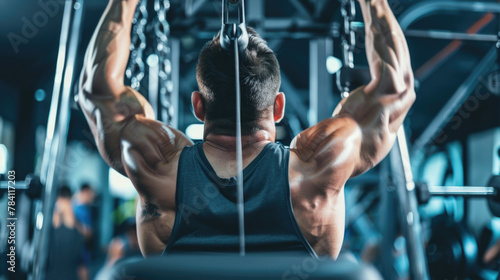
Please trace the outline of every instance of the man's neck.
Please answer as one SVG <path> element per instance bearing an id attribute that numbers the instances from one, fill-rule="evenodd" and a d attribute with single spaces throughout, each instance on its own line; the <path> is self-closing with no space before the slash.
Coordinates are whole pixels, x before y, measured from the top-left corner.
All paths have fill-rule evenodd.
<path id="1" fill-rule="evenodd" d="M 223 178 L 227 178 L 236 176 L 236 137 L 229 135 L 221 135 L 209 134 L 205 136 L 203 147 L 204 152 L 207 158 L 219 177 Z M 266 130 L 259 130 L 249 135 L 242 136 L 242 145 L 243 167 L 244 168 L 253 161 L 267 144 L 276 140 L 273 134 Z"/>
<path id="2" fill-rule="evenodd" d="M 270 118 L 263 118 L 253 123 L 252 127 L 246 130 L 247 133 L 243 133 L 242 138 L 242 147 L 243 151 L 253 149 L 264 146 L 270 142 L 275 142 L 275 122 Z M 204 141 L 206 145 L 218 150 L 228 153 L 235 153 L 236 147 L 236 137 L 234 131 L 227 131 L 227 133 L 222 133 L 217 129 L 218 125 L 206 120 L 205 124 Z"/>
<path id="3" fill-rule="evenodd" d="M 224 152 L 235 152 L 236 146 L 236 137 L 231 135 L 221 135 L 209 134 L 205 137 L 204 141 L 206 145 Z M 245 135 L 241 137 L 243 150 L 252 149 L 262 145 L 265 145 L 270 142 L 274 142 L 274 138 L 266 131 L 261 130 L 249 135 Z"/>

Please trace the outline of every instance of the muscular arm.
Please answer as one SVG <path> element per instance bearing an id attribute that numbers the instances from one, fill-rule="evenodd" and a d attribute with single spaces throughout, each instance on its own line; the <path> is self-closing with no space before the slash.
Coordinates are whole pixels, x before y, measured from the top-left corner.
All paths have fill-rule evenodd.
<path id="1" fill-rule="evenodd" d="M 353 91 L 348 98 L 344 99 L 335 110 L 331 118 L 323 121 L 299 134 L 292 143 L 292 149 L 305 167 L 305 172 L 322 181 L 325 185 L 335 188 L 342 188 L 346 180 L 362 173 L 374 166 L 386 156 L 394 142 L 396 134 L 415 98 L 413 79 L 409 54 L 405 38 L 386 0 L 359 0 L 364 18 L 366 31 L 366 51 L 372 79 L 370 83 Z"/>
<path id="2" fill-rule="evenodd" d="M 138 0 L 110 0 L 91 40 L 87 51 L 81 77 L 79 96 L 79 102 L 86 117 L 95 139 L 100 153 L 109 165 L 132 180 L 141 194 L 145 191 L 146 185 L 144 178 L 171 174 L 167 167 L 176 165 L 171 163 L 183 147 L 192 143 L 182 133 L 168 126 L 154 120 L 154 114 L 151 106 L 141 94 L 129 87 L 124 85 L 124 73 L 129 56 L 130 36 L 133 17 Z M 147 190 L 152 194 L 155 190 Z"/>

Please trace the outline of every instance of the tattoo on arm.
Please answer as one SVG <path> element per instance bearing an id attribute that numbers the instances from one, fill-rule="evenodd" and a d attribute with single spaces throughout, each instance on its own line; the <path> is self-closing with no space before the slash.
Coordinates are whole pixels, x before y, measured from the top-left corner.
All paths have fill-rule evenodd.
<path id="1" fill-rule="evenodd" d="M 148 221 L 160 216 L 162 215 L 158 212 L 159 207 L 156 205 L 148 201 L 148 202 L 145 203 L 142 208 L 143 208 L 142 213 L 142 217 L 144 217 L 145 221 Z"/>

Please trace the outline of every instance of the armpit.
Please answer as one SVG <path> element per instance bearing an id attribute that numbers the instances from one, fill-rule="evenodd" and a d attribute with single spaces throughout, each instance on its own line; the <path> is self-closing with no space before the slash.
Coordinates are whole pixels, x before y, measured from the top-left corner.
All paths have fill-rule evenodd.
<path id="1" fill-rule="evenodd" d="M 143 218 L 145 222 L 153 220 L 162 215 L 158 212 L 159 208 L 156 204 L 152 203 L 153 202 L 145 201 L 147 202 L 143 205 L 142 206 L 142 210 L 141 215 Z"/>

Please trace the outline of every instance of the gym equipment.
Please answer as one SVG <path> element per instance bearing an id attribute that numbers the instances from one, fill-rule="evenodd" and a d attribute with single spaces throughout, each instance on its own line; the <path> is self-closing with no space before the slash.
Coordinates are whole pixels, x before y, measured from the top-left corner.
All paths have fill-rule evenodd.
<path id="1" fill-rule="evenodd" d="M 356 8 L 354 0 L 342 0 L 341 7 L 341 14 L 344 20 L 344 26 L 342 36 L 343 57 L 344 65 L 349 68 L 354 68 L 354 59 L 353 54 L 356 47 L 356 29 L 353 27 L 357 24 L 354 22 L 356 15 Z"/>
<path id="2" fill-rule="evenodd" d="M 237 176 L 237 194 L 238 216 L 239 239 L 240 245 L 240 255 L 245 256 L 245 240 L 244 217 L 243 176 L 242 140 L 241 135 L 241 94 L 239 68 L 240 62 L 239 63 L 240 57 L 248 45 L 248 37 L 245 20 L 245 15 L 244 0 L 234 1 L 222 0 L 222 22 L 220 38 L 220 43 L 223 49 L 234 54 L 235 62 L 236 108 L 236 154 Z M 229 4 L 237 5 L 238 13 L 237 23 L 229 23 L 228 19 L 229 15 Z"/>
<path id="3" fill-rule="evenodd" d="M 9 195 L 14 194 L 15 200 L 14 210 L 15 216 L 8 216 L 15 219 L 16 231 L 16 257 L 18 266 L 16 271 L 23 274 L 29 272 L 35 256 L 34 251 L 35 246 L 34 242 L 35 222 L 36 216 L 41 210 L 41 200 L 44 189 L 39 177 L 33 174 L 28 174 L 24 180 L 16 180 L 14 185 L 8 181 L 0 181 L 0 199 L 8 193 Z M 0 244 L 8 244 L 7 239 L 7 235 L 0 234 Z"/>
<path id="4" fill-rule="evenodd" d="M 348 92 L 346 93 L 349 89 L 353 90 L 370 82 L 371 78 L 371 75 L 368 67 L 356 67 L 352 68 L 348 67 L 342 67 L 337 74 L 336 79 L 337 88 L 338 88 L 342 95 L 342 97 L 348 96 Z"/>
<path id="5" fill-rule="evenodd" d="M 484 13 L 489 12 L 496 13 L 500 13 L 500 3 L 468 1 L 470 2 L 438 1 L 427 1 L 414 5 L 405 11 L 398 19 L 401 27 L 407 36 L 414 36 L 430 38 L 451 39 L 486 41 L 497 43 L 499 39 L 497 35 L 482 35 L 442 31 L 438 31 L 408 30 L 411 24 L 427 16 L 443 12 L 473 12 Z M 471 72 L 469 76 L 456 91 L 446 104 L 415 142 L 411 151 L 412 163 L 419 165 L 423 157 L 423 152 L 428 145 L 432 144 L 434 139 L 437 135 L 453 116 L 470 94 L 475 87 L 479 84 L 479 77 L 484 77 L 488 76 L 489 72 L 497 61 L 498 46 L 493 45 L 490 51 L 485 54 L 483 58 Z"/>
<path id="6" fill-rule="evenodd" d="M 474 237 L 464 225 L 456 222 L 450 217 L 446 215 L 442 215 L 435 217 L 432 221 L 432 235 L 427 245 L 426 250 L 430 274 L 433 279 L 466 279 L 473 271 L 477 257 L 477 243 Z"/>
<path id="7" fill-rule="evenodd" d="M 32 199 L 39 198 L 42 196 L 43 188 L 43 186 L 41 182 L 39 177 L 33 174 L 29 174 L 25 177 L 25 181 L 16 181 L 15 187 L 16 191 L 19 190 L 24 190 L 28 196 Z M 8 189 L 9 184 L 7 183 L 10 181 L 0 181 L 0 197 L 2 196 L 1 194 L 7 189 Z"/>
<path id="8" fill-rule="evenodd" d="M 197 279 L 216 280 L 225 280 L 240 279 L 244 280 L 269 279 L 336 279 L 363 280 L 367 279 L 374 280 L 382 279 L 373 267 L 354 263 L 350 261 L 335 261 L 331 259 L 323 259 L 317 260 L 308 255 L 292 254 L 286 256 L 275 254 L 249 254 L 243 257 L 236 254 L 201 254 L 197 255 L 189 254 L 181 255 L 171 255 L 164 257 L 151 257 L 146 260 L 140 259 L 125 261 L 116 266 L 113 270 L 111 279 L 116 280 L 133 279 L 137 280 L 148 279 L 167 279 L 192 280 Z"/>
<path id="9" fill-rule="evenodd" d="M 386 174 L 383 178 L 388 178 L 391 173 L 393 179 L 386 182 L 390 187 L 392 193 L 395 189 L 396 195 L 391 197 L 395 202 L 396 207 L 398 208 L 397 217 L 387 219 L 394 223 L 394 219 L 399 219 L 399 224 L 402 225 L 402 231 L 406 241 L 406 250 L 408 255 L 410 279 L 428 280 L 429 276 L 425 252 L 423 246 L 423 241 L 419 215 L 418 210 L 418 204 L 415 192 L 415 184 L 413 181 L 406 137 L 403 126 L 398 130 L 396 142 L 389 154 L 388 159 L 389 167 L 385 169 Z M 353 53 L 356 47 L 356 33 L 363 24 L 355 23 L 355 1 L 351 0 L 343 0 L 341 8 L 342 14 L 344 18 L 343 47 L 344 66 L 337 75 L 337 85 L 341 93 L 342 98 L 348 97 L 350 91 L 354 90 L 356 86 L 358 86 L 369 83 L 371 79 L 369 71 L 354 69 Z M 384 255 L 381 260 L 382 274 L 385 278 L 391 278 L 392 270 L 392 266 L 394 261 L 392 255 Z M 391 248 L 395 237 L 394 232 L 381 233 L 386 238 L 382 241 L 387 248 Z M 383 217 L 393 217 L 395 213 L 394 209 L 384 209 Z M 383 227 L 384 230 L 391 231 L 395 230 L 395 226 Z"/>
<path id="10" fill-rule="evenodd" d="M 497 217 L 500 217 L 500 176 L 492 176 L 489 181 L 488 185 L 493 187 L 494 189 L 495 194 L 493 195 L 489 195 L 488 198 L 488 205 L 491 212 L 491 213 Z"/>
<path id="11" fill-rule="evenodd" d="M 337 76 L 337 85 L 341 93 L 342 98 L 348 97 L 350 91 L 356 87 L 351 84 L 355 81 L 349 79 L 352 73 L 356 73 L 358 71 L 351 71 L 354 67 L 354 52 L 356 48 L 356 34 L 357 30 L 356 26 L 361 24 L 354 22 L 356 15 L 356 8 L 354 0 L 342 0 L 341 5 L 341 14 L 344 20 L 343 29 L 341 35 L 343 51 L 343 66 L 338 75 Z M 368 81 L 370 81 L 370 76 L 368 72 Z"/>
<path id="12" fill-rule="evenodd" d="M 169 0 L 154 0 L 152 1 L 140 1 L 137 6 L 134 18 L 131 35 L 130 57 L 125 74 L 130 81 L 131 87 L 146 95 L 152 107 L 156 118 L 176 129 L 178 125 L 178 117 L 175 113 L 178 107 L 179 75 L 179 41 L 170 37 L 171 28 L 166 16 L 170 8 L 171 4 Z M 149 14 L 148 9 L 154 8 L 154 13 Z"/>
<path id="13" fill-rule="evenodd" d="M 488 203 L 491 213 L 500 218 L 500 176 L 494 175 L 489 180 L 486 186 L 429 186 L 423 182 L 416 183 L 417 197 L 420 205 L 428 202 L 431 197 L 436 196 L 451 196 L 474 197 L 484 197 L 488 198 Z"/>
<path id="14" fill-rule="evenodd" d="M 400 209 L 399 218 L 406 241 L 411 279 L 429 279 L 426 260 L 427 254 L 423 254 L 423 240 L 421 235 L 420 222 L 418 211 L 417 196 L 420 192 L 421 199 L 428 199 L 431 191 L 421 192 L 413 180 L 410 158 L 403 128 L 398 131 L 396 143 L 389 155 L 387 161 L 390 167 L 385 170 L 386 185 L 391 187 L 385 188 L 388 197 L 396 200 L 396 207 Z M 466 99 L 472 90 L 479 82 L 478 77 L 487 73 L 495 62 L 496 46 L 493 46 L 458 89 L 450 100 L 422 134 L 413 146 L 411 154 L 413 162 L 418 164 L 424 157 L 424 149 L 447 122 Z M 416 5 L 407 10 L 399 19 L 402 30 L 405 32 L 410 24 L 427 15 L 443 11 L 457 11 L 490 12 L 500 11 L 500 4 L 494 3 L 462 2 L 458 4 L 454 2 L 431 1 Z M 381 236 L 394 236 L 395 225 L 385 225 Z M 386 277 L 390 277 L 390 261 L 382 257 L 382 262 L 389 262 L 383 265 L 382 274 Z M 450 195 L 455 189 L 430 188 L 436 195 L 445 192 Z M 393 209 L 385 208 L 381 215 L 390 217 L 394 216 Z M 496 195 L 490 197 L 495 203 Z M 478 194 L 479 189 L 472 190 Z M 395 219 L 388 218 L 387 217 L 387 222 Z M 491 192 L 490 188 L 485 192 Z M 385 241 L 386 245 L 391 244 Z"/>
<path id="15" fill-rule="evenodd" d="M 84 0 L 66 0 L 64 6 L 64 12 L 62 21 L 56 72 L 47 127 L 47 131 L 43 156 L 40 178 L 44 187 L 42 202 L 35 208 L 36 225 L 33 240 L 35 256 L 33 261 L 32 280 L 45 279 L 44 274 L 47 261 L 47 253 L 49 246 L 49 234 L 54 204 L 57 195 L 58 181 L 61 170 L 60 166 L 64 166 L 63 162 L 67 139 L 70 116 L 70 105 L 75 77 L 74 69 L 73 65 L 76 65 L 77 54 L 80 38 L 83 15 L 83 10 Z"/>

